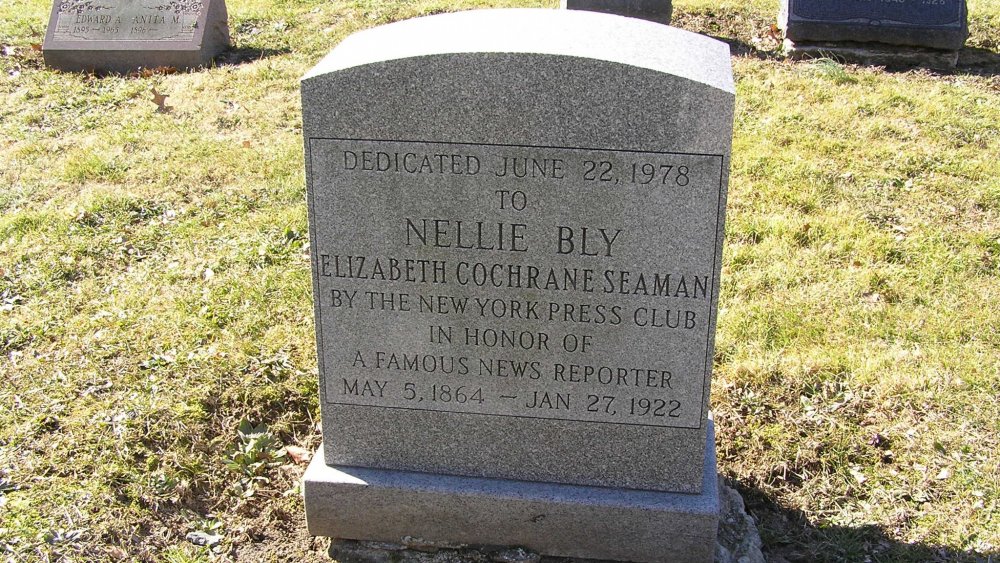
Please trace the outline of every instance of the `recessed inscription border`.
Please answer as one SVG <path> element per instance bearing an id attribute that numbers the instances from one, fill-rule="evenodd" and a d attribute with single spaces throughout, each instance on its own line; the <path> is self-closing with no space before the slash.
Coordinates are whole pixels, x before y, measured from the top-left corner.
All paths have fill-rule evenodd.
<path id="1" fill-rule="evenodd" d="M 93 48 L 118 42 L 155 43 L 184 43 L 193 41 L 199 26 L 204 24 L 202 16 L 206 4 L 200 0 L 122 0 L 114 2 L 110 0 L 63 0 L 54 5 L 51 24 L 53 28 L 51 40 L 58 42 L 82 42 Z"/>
<path id="2" fill-rule="evenodd" d="M 307 142 L 310 160 L 310 182 L 317 178 L 315 166 L 316 162 L 313 141 L 414 144 L 452 146 L 491 147 L 518 149 L 541 149 L 614 153 L 642 153 L 654 155 L 688 157 L 706 157 L 718 159 L 719 181 L 715 211 L 715 236 L 710 277 L 709 292 L 707 296 L 708 310 L 707 326 L 709 330 L 705 351 L 703 379 L 700 388 L 700 424 L 649 424 L 636 422 L 599 420 L 490 412 L 474 412 L 444 408 L 423 408 L 412 406 L 389 405 L 349 402 L 331 400 L 327 391 L 325 404 L 343 407 L 374 408 L 507 418 L 546 420 L 566 422 L 666 428 L 699 429 L 704 427 L 707 416 L 706 392 L 708 377 L 712 370 L 714 333 L 711 329 L 715 323 L 717 312 L 713 305 L 716 301 L 718 292 L 719 250 L 724 232 L 723 215 L 726 168 L 725 155 L 712 153 L 700 153 L 635 149 L 615 149 L 543 145 L 467 142 L 321 137 L 309 137 Z M 323 377 L 332 376 L 326 369 L 325 339 L 323 332 L 323 313 L 319 295 L 319 278 L 314 271 L 313 277 L 316 318 L 316 328 L 319 345 L 318 360 Z M 318 246 L 315 233 L 315 198 L 314 189 L 308 190 L 310 229 L 313 233 L 312 258 L 313 269 L 318 265 Z"/>
<path id="3" fill-rule="evenodd" d="M 802 22 L 814 22 L 830 24 L 855 25 L 868 25 L 889 28 L 907 28 L 962 29 L 965 19 L 962 1 L 931 0 L 902 0 L 853 3 L 824 0 L 788 0 L 791 4 L 791 17 Z"/>

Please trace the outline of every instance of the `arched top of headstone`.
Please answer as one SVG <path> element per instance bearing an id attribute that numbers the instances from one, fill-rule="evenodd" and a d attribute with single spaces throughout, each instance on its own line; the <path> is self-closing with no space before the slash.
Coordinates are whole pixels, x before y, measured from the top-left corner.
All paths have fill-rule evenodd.
<path id="1" fill-rule="evenodd" d="M 463 53 L 534 54 L 585 58 L 610 62 L 666 73 L 710 86 L 729 93 L 734 92 L 729 49 L 726 44 L 708 37 L 655 23 L 619 16 L 583 11 L 533 9 L 500 9 L 449 13 L 407 20 L 356 33 L 344 41 L 303 77 L 304 81 L 334 72 L 364 65 L 409 58 Z"/>

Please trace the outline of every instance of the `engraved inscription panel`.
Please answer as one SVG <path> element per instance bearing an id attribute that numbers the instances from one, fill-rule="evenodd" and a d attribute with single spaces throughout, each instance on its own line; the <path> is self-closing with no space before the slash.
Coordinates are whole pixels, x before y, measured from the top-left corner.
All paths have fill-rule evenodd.
<path id="1" fill-rule="evenodd" d="M 940 27 L 961 26 L 963 19 L 962 2 L 958 0 L 790 0 L 792 15 L 800 18 L 835 22 L 848 21 L 863 22 L 873 24 L 928 26 Z"/>
<path id="2" fill-rule="evenodd" d="M 53 38 L 60 41 L 192 41 L 204 4 L 197 0 L 62 0 L 55 21 L 56 28 Z"/>
<path id="3" fill-rule="evenodd" d="M 711 365 L 710 343 L 720 231 L 723 156 L 574 148 L 310 138 L 314 272 L 321 370 L 327 403 L 399 409 L 686 428 L 700 428 Z"/>

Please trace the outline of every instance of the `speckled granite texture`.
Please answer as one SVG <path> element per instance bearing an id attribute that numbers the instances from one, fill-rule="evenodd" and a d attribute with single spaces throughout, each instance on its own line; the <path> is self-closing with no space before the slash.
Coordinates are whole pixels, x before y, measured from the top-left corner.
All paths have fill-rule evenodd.
<path id="1" fill-rule="evenodd" d="M 709 432 L 702 493 L 695 495 L 436 475 L 385 470 L 325 466 L 320 456 L 314 457 L 303 479 L 309 532 L 314 535 L 422 546 L 429 549 L 474 546 L 519 546 L 544 555 L 640 562 L 709 562 L 715 555 L 720 508 L 719 487 L 714 450 L 714 432 Z"/>
<path id="2" fill-rule="evenodd" d="M 701 488 L 734 99 L 728 46 L 713 39 L 642 20 L 576 10 L 495 10 L 437 15 L 392 24 L 350 36 L 303 78 L 302 89 L 324 432 L 326 464 L 481 477 L 697 493 Z M 447 284 L 384 282 L 349 277 L 348 256 L 378 256 L 435 260 L 451 268 L 464 262 L 593 270 L 599 281 L 606 270 L 664 272 L 705 281 L 706 291 L 696 299 L 485 287 L 460 286 L 447 268 Z M 578 317 L 536 320 L 471 312 L 432 316 L 391 311 L 367 292 L 406 294 L 411 301 L 390 306 L 420 308 L 419 294 L 516 302 L 525 309 L 536 301 L 547 315 L 553 306 L 621 307 L 622 324 L 580 323 Z M 524 224 L 526 252 L 478 252 L 447 247 L 449 239 L 414 249 L 401 226 L 413 217 L 456 219 Z M 436 323 L 463 329 L 528 330 L 550 336 L 551 350 L 506 350 L 428 342 L 427 326 Z M 623 232 L 614 256 L 567 256 L 553 251 L 560 225 L 589 225 Z M 366 154 L 448 154 L 448 174 L 361 171 L 390 164 L 363 161 Z M 568 179 L 538 178 L 499 183 L 492 168 L 510 154 L 560 163 Z M 643 370 L 642 389 L 559 375 L 558 368 L 576 365 Z M 389 356 L 395 352 L 447 360 L 468 358 L 469 374 L 396 369 Z M 481 363 L 499 359 L 537 365 L 539 378 L 486 375 Z M 629 164 L 647 164 L 663 174 L 652 188 L 607 189 L 628 181 Z M 495 192 L 516 187 L 529 194 L 531 204 L 518 216 L 495 208 Z M 618 182 L 586 182 L 586 162 L 615 162 Z M 441 383 L 470 395 L 481 389 L 482 403 L 433 402 Z M 572 331 L 593 339 L 593 353 L 583 354 L 557 349 Z M 334 307 L 334 291 L 359 291 L 355 307 Z M 693 330 L 667 328 L 663 315 L 688 315 Z M 544 413 L 524 407 L 557 391 L 562 393 Z M 644 397 L 665 408 L 640 412 Z M 653 309 L 658 309 L 660 330 L 651 330 Z M 603 397 L 619 396 L 609 409 Z M 649 372 L 658 388 L 646 387 Z"/>

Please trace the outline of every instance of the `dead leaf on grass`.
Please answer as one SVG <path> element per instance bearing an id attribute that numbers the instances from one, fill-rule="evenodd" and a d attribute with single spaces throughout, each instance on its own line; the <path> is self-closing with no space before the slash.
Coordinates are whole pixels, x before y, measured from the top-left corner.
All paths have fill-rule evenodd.
<path id="1" fill-rule="evenodd" d="M 149 78 L 156 75 L 167 75 L 177 73 L 178 69 L 176 67 L 168 66 L 158 66 L 160 67 L 146 68 L 141 68 L 138 70 L 132 72 L 128 75 L 133 78 Z"/>
<path id="2" fill-rule="evenodd" d="M 151 91 L 152 91 L 153 98 L 152 100 L 157 106 L 157 111 L 163 113 L 168 112 L 171 108 L 165 104 L 168 95 L 159 93 L 154 86 Z"/>
<path id="3" fill-rule="evenodd" d="M 771 24 L 768 32 L 768 36 L 776 42 L 781 43 L 782 41 L 780 28 L 775 24 Z"/>
<path id="4" fill-rule="evenodd" d="M 41 52 L 42 50 L 42 44 L 38 43 L 31 43 L 30 46 L 31 50 L 37 52 Z"/>
<path id="5" fill-rule="evenodd" d="M 297 464 L 307 463 L 311 458 L 311 452 L 301 447 L 293 445 L 290 445 L 285 447 L 288 457 Z"/>

